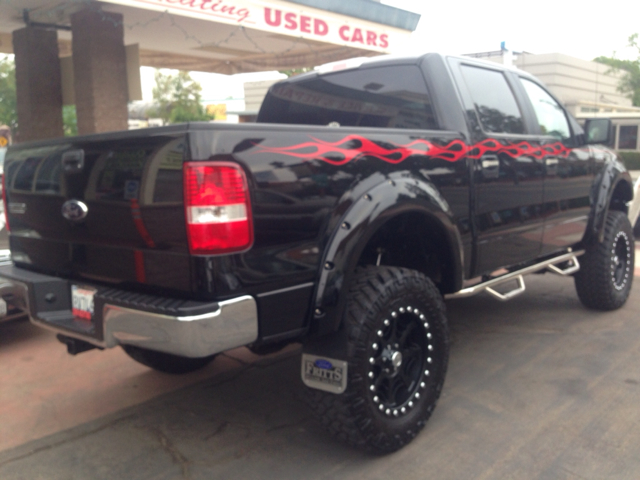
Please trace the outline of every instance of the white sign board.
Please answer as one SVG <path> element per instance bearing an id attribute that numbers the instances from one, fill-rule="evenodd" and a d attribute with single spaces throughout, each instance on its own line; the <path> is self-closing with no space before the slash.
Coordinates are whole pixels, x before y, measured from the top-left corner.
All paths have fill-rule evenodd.
<path id="1" fill-rule="evenodd" d="M 334 44 L 382 52 L 398 51 L 400 45 L 407 41 L 411 32 L 409 31 L 330 12 L 277 0 L 105 0 L 111 3 L 158 11 L 205 20 L 235 25 Z"/>

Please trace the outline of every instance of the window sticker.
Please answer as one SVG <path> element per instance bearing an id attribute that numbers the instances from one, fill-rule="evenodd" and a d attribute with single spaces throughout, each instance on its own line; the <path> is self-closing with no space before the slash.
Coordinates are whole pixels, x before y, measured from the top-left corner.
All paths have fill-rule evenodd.
<path id="1" fill-rule="evenodd" d="M 135 180 L 127 180 L 125 183 L 124 193 L 124 197 L 126 200 L 137 199 L 139 190 L 139 181 Z"/>

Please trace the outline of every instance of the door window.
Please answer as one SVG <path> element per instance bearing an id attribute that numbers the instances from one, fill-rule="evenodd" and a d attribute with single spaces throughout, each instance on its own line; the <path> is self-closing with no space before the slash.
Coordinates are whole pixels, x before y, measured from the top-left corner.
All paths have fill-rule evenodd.
<path id="1" fill-rule="evenodd" d="M 622 126 L 622 124 L 619 128 L 618 149 L 630 149 L 634 150 L 637 149 L 638 137 L 638 125 L 629 126 L 631 125 Z"/>
<path id="2" fill-rule="evenodd" d="M 568 122 L 563 109 L 548 93 L 535 83 L 526 79 L 522 78 L 522 83 L 529 98 L 532 104 L 540 127 L 543 134 L 553 136 L 561 140 L 567 140 L 571 136 Z"/>
<path id="3" fill-rule="evenodd" d="M 521 113 L 514 96 L 503 73 L 498 71 L 466 65 L 462 65 L 461 69 L 467 86 L 470 93 L 483 130 L 488 133 L 508 133 L 517 134 L 524 133 L 524 126 Z"/>

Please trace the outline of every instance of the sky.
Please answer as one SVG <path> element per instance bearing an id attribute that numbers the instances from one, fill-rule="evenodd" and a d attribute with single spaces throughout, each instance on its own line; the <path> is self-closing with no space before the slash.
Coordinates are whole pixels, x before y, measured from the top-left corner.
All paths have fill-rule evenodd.
<path id="1" fill-rule="evenodd" d="M 567 0 L 540 0 L 524 2 L 499 0 L 463 1 L 385 0 L 381 3 L 422 14 L 420 21 L 406 50 L 413 52 L 433 52 L 460 54 L 499 50 L 501 41 L 506 42 L 506 48 L 515 51 L 525 51 L 536 54 L 547 53 L 561 53 L 588 60 L 601 55 L 610 56 L 616 51 L 619 58 L 636 59 L 632 50 L 626 48 L 628 37 L 634 33 L 640 33 L 640 0 L 577 1 Z"/>

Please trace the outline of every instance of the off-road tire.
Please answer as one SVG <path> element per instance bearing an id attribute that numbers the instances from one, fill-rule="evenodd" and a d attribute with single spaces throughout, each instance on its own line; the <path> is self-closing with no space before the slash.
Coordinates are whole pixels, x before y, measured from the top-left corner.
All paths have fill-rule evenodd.
<path id="1" fill-rule="evenodd" d="M 606 219 L 603 242 L 592 245 L 580 259 L 581 269 L 575 275 L 575 284 L 579 299 L 588 308 L 605 311 L 618 309 L 627 301 L 632 285 L 634 273 L 634 237 L 632 228 L 626 215 L 619 211 L 609 211 Z"/>
<path id="2" fill-rule="evenodd" d="M 214 359 L 216 355 L 196 358 L 192 358 L 151 350 L 140 347 L 129 345 L 123 345 L 122 348 L 131 358 L 140 363 L 155 370 L 165 373 L 174 374 L 183 374 L 192 372 L 204 368 Z"/>
<path id="3" fill-rule="evenodd" d="M 349 289 L 346 309 L 343 320 L 348 336 L 348 384 L 345 392 L 339 395 L 313 389 L 308 390 L 308 401 L 313 411 L 327 430 L 339 439 L 353 446 L 378 454 L 396 451 L 412 441 L 425 425 L 435 406 L 443 386 L 448 361 L 449 339 L 444 303 L 440 293 L 431 280 L 417 271 L 401 268 L 368 266 L 357 270 Z M 400 352 L 401 366 L 392 362 L 393 353 Z"/>

